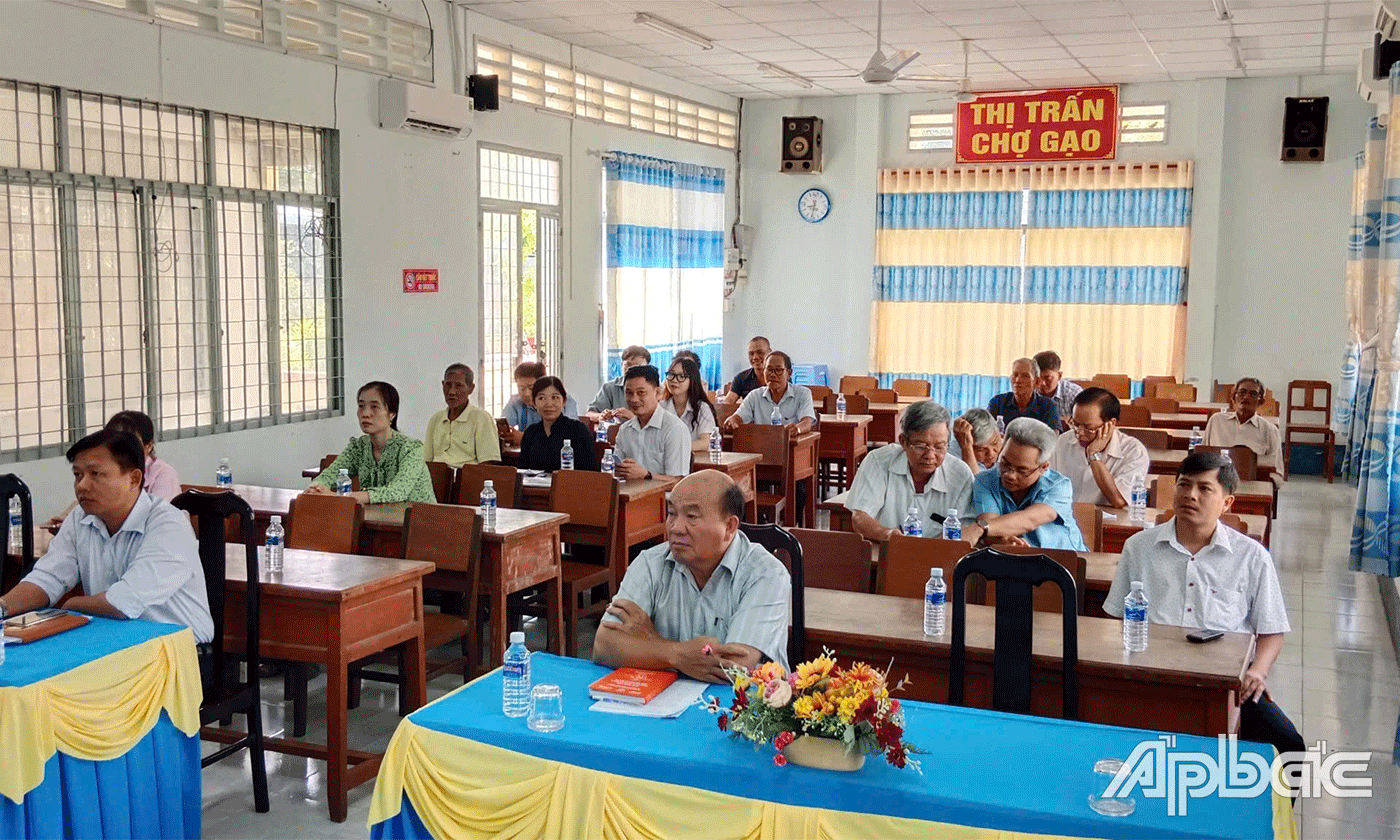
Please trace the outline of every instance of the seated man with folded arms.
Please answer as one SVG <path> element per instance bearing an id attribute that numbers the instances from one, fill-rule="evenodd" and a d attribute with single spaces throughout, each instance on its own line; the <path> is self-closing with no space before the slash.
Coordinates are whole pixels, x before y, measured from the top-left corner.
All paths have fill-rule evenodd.
<path id="1" fill-rule="evenodd" d="M 1049 467 L 1057 435 L 1051 428 L 1033 418 L 1023 417 L 1012 421 L 1007 427 L 1006 438 L 995 469 L 984 470 L 973 481 L 973 505 L 982 533 L 976 545 L 1024 545 L 1085 551 L 1087 547 L 1074 515 L 1072 489 L 1069 479 Z"/>
<path id="2" fill-rule="evenodd" d="M 985 469 L 990 469 L 995 463 L 1003 442 L 1003 437 L 993 416 L 983 408 L 974 408 L 967 411 L 953 422 L 953 432 L 958 451 L 958 456 L 969 468 L 975 474 Z"/>
<path id="3" fill-rule="evenodd" d="M 764 363 L 771 352 L 770 340 L 762 336 L 755 336 L 747 345 L 747 355 L 750 367 L 736 374 L 731 382 L 724 385 L 723 398 L 726 403 L 732 404 L 740 402 L 751 392 L 763 386 L 765 379 Z"/>
<path id="4" fill-rule="evenodd" d="M 1073 402 L 1071 430 L 1059 435 L 1050 463 L 1051 469 L 1068 477 L 1073 488 L 1074 501 L 1119 508 L 1127 508 L 1134 479 L 1141 478 L 1146 483 L 1150 460 L 1147 449 L 1139 440 L 1116 430 L 1121 403 L 1110 391 L 1099 387 L 1091 387 L 1082 391 Z"/>
<path id="5" fill-rule="evenodd" d="M 631 345 L 623 350 L 621 356 L 622 374 L 616 379 L 605 381 L 600 388 L 589 407 L 588 416 L 596 422 L 600 421 L 609 422 L 615 419 L 619 422 L 631 419 L 632 414 L 627 405 L 625 387 L 628 371 L 635 366 L 651 364 L 651 355 L 648 349 L 639 345 Z"/>
<path id="6" fill-rule="evenodd" d="M 630 367 L 625 375 L 627 406 L 630 418 L 619 428 L 613 453 L 617 460 L 616 475 L 627 480 L 682 477 L 690 473 L 692 450 L 690 429 L 674 413 L 659 409 L 661 391 L 658 373 L 654 366 L 644 364 Z"/>
<path id="7" fill-rule="evenodd" d="M 1031 358 L 1020 358 L 1013 362 L 1011 372 L 1011 391 L 994 396 L 988 403 L 987 410 L 994 418 L 999 417 L 1008 424 L 1015 418 L 1030 417 L 1038 420 L 1058 433 L 1062 430 L 1059 411 L 1054 401 L 1037 392 L 1035 386 L 1040 373 L 1038 365 Z"/>
<path id="8" fill-rule="evenodd" d="M 1039 368 L 1039 374 L 1036 380 L 1036 392 L 1054 401 L 1061 419 L 1061 430 L 1068 429 L 1074 398 L 1083 390 L 1082 386 L 1062 377 L 1061 369 L 1062 361 L 1056 352 L 1047 350 L 1036 354 L 1031 358 Z"/>
<path id="9" fill-rule="evenodd" d="M 1239 693 L 1239 739 L 1270 743 L 1281 753 L 1305 750 L 1304 739 L 1272 698 L 1267 680 L 1290 626 L 1273 559 L 1266 548 L 1256 540 L 1219 521 L 1220 515 L 1230 509 L 1239 478 L 1230 459 L 1219 453 L 1198 451 L 1186 456 L 1179 469 L 1174 493 L 1174 518 L 1131 536 L 1124 544 L 1115 577 L 1102 608 L 1112 616 L 1122 617 L 1125 599 L 1133 581 L 1142 581 L 1149 602 L 1148 621 L 1154 624 L 1256 634 L 1256 648 Z"/>
<path id="10" fill-rule="evenodd" d="M 722 471 L 701 470 L 676 484 L 667 502 L 666 534 L 669 543 L 644 550 L 629 566 L 619 590 L 599 624 L 593 648 L 593 661 L 612 667 L 674 669 L 694 679 L 717 683 L 729 682 L 722 665 L 730 663 L 749 668 L 771 659 L 786 667 L 791 594 L 790 576 L 781 562 L 738 530 L 744 509 L 744 493 Z"/>
<path id="11" fill-rule="evenodd" d="M 546 368 L 541 362 L 523 362 L 514 369 L 514 381 L 517 387 L 517 394 L 511 397 L 504 409 L 503 414 L 511 431 L 502 438 L 507 444 L 520 445 L 524 431 L 534 424 L 540 422 L 541 418 L 534 405 L 533 385 L 537 380 L 546 376 Z M 561 416 L 578 420 L 579 411 L 573 397 L 568 397 Z"/>
<path id="12" fill-rule="evenodd" d="M 214 631 L 196 539 L 187 514 L 143 490 L 145 456 L 140 440 L 128 433 L 105 428 L 81 439 L 66 452 L 73 470 L 75 492 L 81 511 L 69 515 L 34 569 L 0 600 L 0 618 L 50 606 L 80 583 L 85 594 L 67 599 L 65 609 L 116 619 L 140 619 L 188 626 L 199 645 L 211 643 Z"/>
<path id="13" fill-rule="evenodd" d="M 810 431 L 817 419 L 811 391 L 804 386 L 791 383 L 792 365 L 790 357 L 784 351 L 772 351 L 764 362 L 765 386 L 749 393 L 744 399 L 737 411 L 724 422 L 731 429 L 745 423 L 765 425 L 770 423 L 775 406 L 784 424 L 794 427 L 794 433 L 804 433 Z"/>
<path id="14" fill-rule="evenodd" d="M 1205 445 L 1225 447 L 1244 444 L 1256 453 L 1258 466 L 1281 472 L 1281 445 L 1278 424 L 1257 413 L 1264 400 L 1266 391 L 1261 379 L 1246 377 L 1239 380 L 1232 395 L 1233 411 L 1218 412 L 1210 417 L 1206 424 L 1202 441 Z"/>
<path id="15" fill-rule="evenodd" d="M 471 368 L 461 363 L 455 363 L 446 368 L 441 385 L 447 408 L 435 413 L 429 420 L 424 441 L 424 461 L 442 461 L 455 469 L 467 464 L 475 464 L 500 460 L 499 438 L 494 420 L 486 411 L 470 404 L 470 397 L 475 388 L 474 375 Z"/>
<path id="16" fill-rule="evenodd" d="M 971 518 L 971 494 L 974 475 L 964 462 L 948 456 L 951 419 L 946 408 L 930 399 L 909 405 L 903 412 L 898 446 L 882 446 L 866 456 L 857 471 L 845 506 L 851 511 L 854 530 L 867 539 L 883 542 L 899 531 L 911 507 L 918 508 L 925 537 L 940 537 L 942 520 L 951 508 L 956 508 L 960 518 Z"/>

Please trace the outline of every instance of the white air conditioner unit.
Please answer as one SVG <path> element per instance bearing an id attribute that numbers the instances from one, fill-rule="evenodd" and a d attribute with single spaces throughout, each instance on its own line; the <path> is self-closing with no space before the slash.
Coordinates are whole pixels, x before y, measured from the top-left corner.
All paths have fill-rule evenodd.
<path id="1" fill-rule="evenodd" d="M 1356 83 L 1357 91 L 1360 97 L 1367 102 L 1373 104 L 1388 101 L 1389 97 L 1389 79 L 1373 79 L 1374 63 L 1374 50 L 1371 46 L 1361 50 Z"/>
<path id="2" fill-rule="evenodd" d="M 1375 29 L 1385 40 L 1400 40 L 1400 0 L 1379 0 L 1375 20 Z"/>
<path id="3" fill-rule="evenodd" d="M 448 139 L 464 139 L 471 133 L 472 102 L 469 98 L 396 79 L 382 79 L 379 88 L 380 128 Z"/>

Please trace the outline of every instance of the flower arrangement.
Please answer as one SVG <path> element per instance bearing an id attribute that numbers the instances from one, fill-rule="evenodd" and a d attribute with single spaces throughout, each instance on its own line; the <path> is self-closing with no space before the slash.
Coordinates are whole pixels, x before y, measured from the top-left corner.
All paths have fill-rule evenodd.
<path id="1" fill-rule="evenodd" d="M 776 662 L 767 662 L 751 670 L 731 665 L 725 669 L 733 684 L 734 701 L 726 711 L 715 697 L 702 698 L 703 705 L 718 716 L 718 727 L 734 738 L 744 737 L 759 746 L 771 743 L 777 751 L 773 762 L 780 767 L 788 762 L 782 751 L 800 735 L 843 741 L 847 753 L 866 755 L 882 753 L 889 763 L 900 769 L 908 765 L 919 771 L 919 763 L 909 755 L 920 751 L 903 741 L 904 718 L 900 702 L 890 696 L 886 673 L 860 662 L 844 668 L 838 666 L 831 651 L 826 649 L 822 655 L 799 665 L 789 674 Z M 892 690 L 902 690 L 907 684 L 905 677 Z"/>

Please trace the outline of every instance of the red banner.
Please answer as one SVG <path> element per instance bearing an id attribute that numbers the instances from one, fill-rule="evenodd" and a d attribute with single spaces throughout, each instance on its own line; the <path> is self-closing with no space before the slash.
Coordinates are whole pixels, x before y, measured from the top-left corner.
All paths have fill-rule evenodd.
<path id="1" fill-rule="evenodd" d="M 1081 160 L 1110 160 L 1115 157 L 1119 118 L 1117 85 L 1046 90 L 979 93 L 974 101 L 956 104 L 956 158 L 958 163 L 1014 162 Z"/>
<path id="2" fill-rule="evenodd" d="M 437 269 L 403 269 L 403 293 L 435 293 L 439 291 Z"/>

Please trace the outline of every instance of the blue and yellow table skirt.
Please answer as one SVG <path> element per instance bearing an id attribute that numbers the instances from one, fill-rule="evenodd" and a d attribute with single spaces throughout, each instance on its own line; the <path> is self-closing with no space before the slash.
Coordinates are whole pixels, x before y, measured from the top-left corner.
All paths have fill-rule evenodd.
<path id="1" fill-rule="evenodd" d="M 201 811 L 199 712 L 202 690 L 194 638 L 187 628 L 141 621 L 120 621 L 94 617 L 88 625 L 25 645 L 9 645 L 0 672 L 0 837 L 199 837 Z"/>
<path id="2" fill-rule="evenodd" d="M 587 662 L 537 653 L 531 658 L 534 681 L 560 684 L 566 703 L 567 725 L 556 733 L 536 733 L 502 713 L 500 671 L 491 673 L 415 712 L 401 723 L 386 752 L 371 803 L 369 822 L 373 838 L 659 838 L 699 836 L 733 838 L 838 838 L 1241 837 L 1292 840 L 1296 833 L 1287 798 L 1191 800 L 1187 817 L 1168 817 L 1165 800 L 1138 797 L 1136 813 L 1123 819 L 1098 815 L 1086 805 L 1097 758 L 1127 757 L 1138 742 L 1157 737 L 1152 732 L 916 702 L 906 702 L 906 739 L 921 749 L 922 773 L 894 768 L 875 755 L 856 774 L 773 766 L 771 746 L 760 751 L 722 735 L 711 714 L 694 707 L 672 721 L 588 712 L 587 685 L 607 670 Z M 1215 740 L 1179 735 L 1178 748 L 1215 750 Z M 725 686 L 710 690 L 727 705 L 732 695 Z"/>

